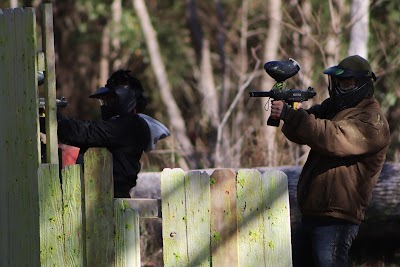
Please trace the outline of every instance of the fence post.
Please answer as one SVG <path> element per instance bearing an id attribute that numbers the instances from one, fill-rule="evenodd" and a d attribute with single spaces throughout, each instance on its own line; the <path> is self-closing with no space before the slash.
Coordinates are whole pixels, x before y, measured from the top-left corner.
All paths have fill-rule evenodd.
<path id="1" fill-rule="evenodd" d="M 39 144 L 38 121 L 37 94 L 36 37 L 36 16 L 33 8 L 17 8 L 0 10 L 0 116 L 2 123 L 0 130 L 0 178 L 0 209 L 4 215 L 0 217 L 0 266 L 26 266 L 31 265 L 36 266 L 40 264 L 39 251 L 39 218 L 37 173 L 39 165 Z"/>
<path id="2" fill-rule="evenodd" d="M 41 9 L 43 14 L 42 27 L 43 31 L 42 46 L 44 50 L 45 83 L 44 85 L 46 102 L 45 103 L 46 117 L 45 121 L 46 127 L 46 158 L 49 163 L 57 164 L 59 159 L 58 154 L 57 122 L 56 113 L 57 108 L 56 103 L 56 87 L 55 64 L 54 36 L 53 27 L 53 20 L 52 3 L 46 3 L 41 5 Z"/>

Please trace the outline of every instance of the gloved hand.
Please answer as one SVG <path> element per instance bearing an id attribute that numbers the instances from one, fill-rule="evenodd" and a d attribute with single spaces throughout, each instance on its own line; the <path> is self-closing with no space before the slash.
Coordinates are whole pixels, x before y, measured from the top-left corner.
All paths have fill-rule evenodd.
<path id="1" fill-rule="evenodd" d="M 271 117 L 274 119 L 278 119 L 285 120 L 287 112 L 288 109 L 290 108 L 289 105 L 284 102 L 279 100 L 274 100 L 276 101 L 272 101 L 271 106 Z M 298 103 L 296 107 L 296 109 L 302 108 L 301 107 L 301 103 Z"/>

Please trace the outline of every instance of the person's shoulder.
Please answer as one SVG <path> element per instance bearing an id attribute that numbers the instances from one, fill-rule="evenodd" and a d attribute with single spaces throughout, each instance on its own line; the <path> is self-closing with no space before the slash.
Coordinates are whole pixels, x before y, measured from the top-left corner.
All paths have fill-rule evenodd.
<path id="1" fill-rule="evenodd" d="M 136 127 L 141 127 L 148 128 L 148 126 L 146 122 L 140 115 L 136 114 L 124 114 L 126 115 L 121 115 L 119 119 L 122 122 L 120 123 L 125 123 L 130 125 L 134 125 Z"/>
<path id="2" fill-rule="evenodd" d="M 356 107 L 352 109 L 352 113 L 351 117 L 356 118 L 362 122 L 374 125 L 374 126 L 381 125 L 384 127 L 387 125 L 387 121 L 381 109 L 377 100 L 373 97 L 367 99 L 365 99 L 358 105 Z"/>

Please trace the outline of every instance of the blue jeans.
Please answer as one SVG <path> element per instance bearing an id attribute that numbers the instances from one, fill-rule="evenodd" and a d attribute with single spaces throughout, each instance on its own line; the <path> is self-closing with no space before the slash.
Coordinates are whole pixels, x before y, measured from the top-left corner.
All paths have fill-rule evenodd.
<path id="1" fill-rule="evenodd" d="M 348 266 L 349 252 L 353 241 L 356 237 L 359 229 L 359 225 L 342 220 L 331 218 L 303 218 L 303 220 L 295 231 L 292 243 L 293 267 L 344 267 Z"/>

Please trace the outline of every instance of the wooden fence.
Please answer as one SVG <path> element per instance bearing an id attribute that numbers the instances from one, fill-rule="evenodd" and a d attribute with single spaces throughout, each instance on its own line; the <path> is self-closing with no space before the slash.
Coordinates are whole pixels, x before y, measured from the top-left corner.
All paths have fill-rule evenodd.
<path id="1" fill-rule="evenodd" d="M 185 172 L 180 169 L 165 169 L 161 174 L 161 200 L 149 199 L 113 199 L 111 157 L 106 149 L 90 149 L 85 155 L 85 171 L 82 175 L 79 165 L 68 166 L 62 170 L 62 186 L 58 177 L 58 164 L 42 164 L 39 169 L 40 233 L 40 261 L 42 266 L 140 266 L 140 239 L 139 218 L 162 218 L 164 266 L 291 266 L 291 250 L 288 187 L 286 174 L 279 171 L 270 171 L 262 173 L 253 169 L 241 169 L 236 173 L 229 169 L 217 169 L 210 175 L 204 171 L 193 171 Z"/>
<path id="2" fill-rule="evenodd" d="M 287 180 L 284 173 L 275 171 L 260 174 L 257 170 L 245 169 L 237 172 L 227 169 L 216 170 L 210 175 L 204 171 L 191 171 L 186 173 L 180 169 L 165 169 L 161 174 L 161 199 L 113 199 L 113 189 L 111 155 L 106 149 L 92 148 L 86 152 L 84 174 L 79 165 L 68 166 L 59 174 L 59 170 L 55 115 L 56 106 L 55 95 L 54 43 L 52 23 L 52 4 L 43 4 L 42 43 L 43 52 L 37 51 L 35 10 L 31 8 L 21 8 L 0 10 L 0 116 L 2 123 L 0 131 L 0 266 L 140 266 L 140 242 L 139 217 L 163 217 L 164 266 L 291 266 L 289 204 Z M 39 132 L 37 70 L 45 70 L 46 127 L 47 139 L 46 164 L 41 163 Z"/>
<path id="3" fill-rule="evenodd" d="M 229 169 L 216 170 L 210 175 L 205 172 L 193 171 L 186 173 L 179 169 L 165 169 L 161 174 L 161 196 L 164 266 L 249 266 L 291 266 L 291 249 L 289 204 L 287 178 L 283 172 L 277 171 L 269 171 L 262 174 L 254 169 L 241 169 L 236 173 Z"/>

